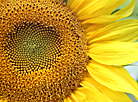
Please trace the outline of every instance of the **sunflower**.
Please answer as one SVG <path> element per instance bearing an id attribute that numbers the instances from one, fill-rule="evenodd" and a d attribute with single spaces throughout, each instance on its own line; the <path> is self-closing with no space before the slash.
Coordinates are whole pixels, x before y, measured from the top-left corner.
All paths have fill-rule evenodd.
<path id="1" fill-rule="evenodd" d="M 138 43 L 133 43 L 138 37 L 138 20 L 132 20 L 116 21 L 122 18 L 129 16 L 133 11 L 135 0 L 125 7 L 117 12 L 113 13 L 114 9 L 123 4 L 126 0 L 68 0 L 67 4 L 60 0 L 0 0 L 0 96 L 1 102 L 5 101 L 14 102 L 18 101 L 21 102 L 104 102 L 131 102 L 131 100 L 125 93 L 133 94 L 138 99 L 138 84 L 122 66 L 138 61 Z"/>

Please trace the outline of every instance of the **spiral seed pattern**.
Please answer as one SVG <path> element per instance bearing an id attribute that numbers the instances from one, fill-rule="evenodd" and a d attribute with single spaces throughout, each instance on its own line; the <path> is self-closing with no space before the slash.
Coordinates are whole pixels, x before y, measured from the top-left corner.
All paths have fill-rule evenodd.
<path id="1" fill-rule="evenodd" d="M 86 39 L 84 35 L 84 31 L 80 23 L 75 16 L 73 11 L 72 13 L 61 0 L 41 0 L 37 1 L 25 0 L 24 1 L 20 0 L 13 0 L 11 1 L 6 1 L 2 4 L 0 4 L 0 65 L 0 98 L 6 98 L 8 101 L 13 102 L 17 101 L 22 102 L 40 102 L 38 101 L 47 102 L 61 102 L 66 97 L 71 94 L 72 91 L 78 87 L 81 87 L 80 82 L 85 75 L 86 69 L 87 52 Z"/>

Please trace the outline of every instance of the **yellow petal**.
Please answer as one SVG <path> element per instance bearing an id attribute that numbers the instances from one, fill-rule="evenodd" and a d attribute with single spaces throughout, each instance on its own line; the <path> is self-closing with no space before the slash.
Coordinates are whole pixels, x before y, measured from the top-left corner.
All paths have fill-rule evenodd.
<path id="1" fill-rule="evenodd" d="M 107 42 L 102 42 L 91 44 L 93 45 L 88 46 L 88 55 L 94 60 L 103 64 L 110 65 L 125 65 L 138 61 L 138 43 L 121 42 L 114 41 L 105 41 Z"/>
<path id="2" fill-rule="evenodd" d="M 114 91 L 110 89 L 105 86 L 102 85 L 96 81 L 91 77 L 86 77 L 86 79 L 85 77 L 81 83 L 82 84 L 85 86 L 89 86 L 87 85 L 92 86 L 96 87 L 101 93 L 102 93 L 108 97 L 114 102 L 132 102 L 130 98 L 123 92 L 120 92 Z"/>
<path id="3" fill-rule="evenodd" d="M 112 90 L 116 91 L 129 93 L 135 95 L 137 98 L 138 96 L 138 84 L 129 74 L 122 66 L 109 66 L 101 64 L 92 60 L 90 61 L 89 62 L 87 66 L 87 69 L 92 78 L 94 78 L 96 81 Z"/>
<path id="4" fill-rule="evenodd" d="M 70 7 L 70 6 L 74 0 L 67 0 L 67 6 Z"/>
<path id="5" fill-rule="evenodd" d="M 93 17 L 89 19 L 84 20 L 82 23 L 83 24 L 87 24 L 92 23 L 96 24 L 101 23 L 106 23 L 113 22 L 119 19 L 129 16 L 133 11 L 135 3 L 135 0 L 131 0 L 133 1 L 128 5 L 122 9 L 112 15 L 111 14 L 110 16 L 111 11 L 109 14 L 109 15 L 100 13 L 102 15 L 96 16 L 94 19 Z M 94 13 L 93 15 L 95 15 Z"/>
<path id="6" fill-rule="evenodd" d="M 82 22 L 82 26 L 87 29 L 88 25 L 92 25 L 92 29 L 96 30 L 97 29 L 101 28 L 101 26 L 103 26 L 108 25 L 108 24 L 120 19 L 126 17 L 132 13 L 134 7 L 135 1 L 136 0 L 132 0 L 132 2 L 127 6 L 121 10 L 119 10 L 116 14 L 115 12 L 112 16 L 111 14 L 115 8 L 116 8 L 121 5 L 125 3 L 126 0 L 120 0 L 122 1 L 118 0 L 68 0 L 67 6 L 71 9 L 69 10 L 75 11 L 76 15 L 79 21 L 80 20 Z"/>
<path id="7" fill-rule="evenodd" d="M 95 31 L 94 34 L 92 30 L 92 32 L 89 32 L 85 35 L 90 35 L 89 38 L 87 38 L 89 42 L 87 43 L 90 44 L 91 44 L 95 42 L 104 41 L 120 41 L 133 42 L 137 40 L 138 38 L 138 20 L 124 20 L 122 21 L 121 21 L 109 24 L 109 25 L 103 28 L 98 30 L 99 31 Z"/>
<path id="8" fill-rule="evenodd" d="M 68 102 L 66 97 L 65 99 L 64 97 L 64 102 Z"/>
<path id="9" fill-rule="evenodd" d="M 109 23 L 113 22 L 124 17 L 120 16 L 121 15 L 102 15 L 94 18 L 84 20 L 81 24 L 83 25 L 91 23 L 92 24 L 96 24 Z"/>
<path id="10" fill-rule="evenodd" d="M 76 12 L 76 15 L 80 14 L 89 8 L 90 10 L 90 8 L 93 9 L 91 7 L 99 1 L 97 0 L 73 0 L 73 2 L 71 2 L 72 4 L 68 6 L 71 10 Z M 69 1 L 70 3 L 70 0 Z M 87 16 L 88 16 L 88 15 L 87 14 Z"/>
<path id="11" fill-rule="evenodd" d="M 124 0 L 122 0 L 120 3 L 120 0 L 111 0 L 113 1 L 105 0 L 74 0 L 70 6 L 69 7 L 70 9 L 76 12 L 76 16 L 77 16 L 79 20 L 82 20 L 90 18 L 96 17 L 103 14 L 107 14 L 110 15 L 115 8 L 121 5 L 126 1 Z"/>
<path id="12" fill-rule="evenodd" d="M 79 8 L 81 4 L 85 1 L 86 2 L 85 0 L 68 0 L 67 5 L 70 9 L 70 10 L 77 11 L 75 9 Z M 87 5 L 87 4 L 86 3 L 86 5 Z"/>
<path id="13" fill-rule="evenodd" d="M 74 93 L 72 93 L 70 97 L 75 101 L 72 102 L 79 102 L 79 101 Z"/>
<path id="14" fill-rule="evenodd" d="M 81 23 L 84 24 L 84 25 L 90 23 L 107 23 L 112 22 L 125 17 L 129 16 L 132 12 L 134 8 L 135 2 L 135 0 L 131 0 L 133 1 L 128 5 L 122 9 L 112 15 L 111 14 L 115 8 L 123 4 L 126 0 L 111 0 L 113 1 L 109 0 L 69 0 L 67 4 L 68 6 L 71 10 L 76 12 L 76 15 L 79 20 L 83 21 L 85 21 Z"/>
<path id="15" fill-rule="evenodd" d="M 103 28 L 108 25 L 107 23 L 105 24 L 91 24 L 93 25 L 90 24 L 86 24 L 90 26 L 88 26 L 84 29 L 86 29 L 85 32 L 86 30 L 86 34 L 90 32 L 91 33 L 91 32 L 95 32 L 98 31 L 98 30 Z M 90 35 L 91 35 L 92 34 L 90 34 Z"/>
<path id="16" fill-rule="evenodd" d="M 70 97 L 66 97 L 65 99 L 64 97 L 64 102 L 73 102 L 71 98 Z"/>
<path id="17" fill-rule="evenodd" d="M 121 15 L 125 17 L 125 16 L 129 16 L 133 11 L 135 4 L 135 0 L 132 0 L 130 4 L 120 10 L 119 11 L 114 13 L 113 15 Z"/>
<path id="18" fill-rule="evenodd" d="M 129 16 L 133 11 L 135 3 L 135 0 L 131 0 L 133 1 L 128 5 L 122 9 L 112 15 L 110 15 L 111 13 L 107 15 L 107 13 L 105 14 L 106 13 L 102 14 L 101 12 L 101 15 L 97 16 L 94 18 L 93 17 L 89 18 L 88 18 L 82 22 L 82 25 L 91 24 L 99 24 L 113 22 L 122 18 Z M 83 19 L 84 17 L 84 16 L 87 14 L 83 15 Z M 95 15 L 94 13 L 93 15 Z M 107 10 L 108 12 L 108 9 Z"/>
<path id="19" fill-rule="evenodd" d="M 108 97 L 101 93 L 94 87 L 87 86 L 85 87 L 77 88 L 74 92 L 73 94 L 75 95 L 75 98 L 77 98 L 78 102 L 104 102 L 102 101 L 107 102 L 114 102 L 108 98 Z"/>

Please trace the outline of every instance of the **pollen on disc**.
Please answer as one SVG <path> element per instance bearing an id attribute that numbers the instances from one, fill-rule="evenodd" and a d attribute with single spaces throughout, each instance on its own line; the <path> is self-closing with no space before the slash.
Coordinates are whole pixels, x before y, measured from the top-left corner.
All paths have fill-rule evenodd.
<path id="1" fill-rule="evenodd" d="M 37 102 L 41 101 L 48 102 L 61 102 L 66 97 L 71 94 L 71 92 L 80 86 L 80 82 L 84 77 L 86 72 L 87 48 L 86 43 L 86 39 L 84 35 L 84 31 L 80 23 L 75 16 L 73 11 L 72 13 L 61 0 L 10 0 L 6 0 L 0 6 L 0 52 L 0 99 L 6 99 L 10 102 L 17 102 L 15 101 L 24 102 Z"/>

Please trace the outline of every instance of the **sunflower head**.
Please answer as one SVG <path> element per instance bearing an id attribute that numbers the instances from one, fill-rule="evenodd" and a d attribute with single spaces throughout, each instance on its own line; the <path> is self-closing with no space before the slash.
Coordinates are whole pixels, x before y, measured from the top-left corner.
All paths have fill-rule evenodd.
<path id="1" fill-rule="evenodd" d="M 86 53 L 87 49 L 86 44 L 86 39 L 84 35 L 84 31 L 80 23 L 75 16 L 74 13 L 69 10 L 64 3 L 58 0 L 50 0 L 32 1 L 28 0 L 24 1 L 20 0 L 13 0 L 11 1 L 4 1 L 4 3 L 0 5 L 1 10 L 0 11 L 0 95 L 2 98 L 6 98 L 10 101 L 39 101 L 43 100 L 47 102 L 54 101 L 60 101 L 66 96 L 70 94 L 72 90 L 76 89 L 80 84 L 80 82 L 83 78 L 85 74 L 86 70 L 86 63 L 87 57 Z"/>
<path id="2" fill-rule="evenodd" d="M 67 5 L 61 0 L 0 0 L 0 101 L 5 100 L 9 102 L 81 102 L 100 102 L 104 100 L 106 102 L 131 102 L 130 98 L 124 93 L 130 93 L 134 95 L 138 98 L 138 85 L 122 66 L 132 63 L 138 60 L 138 43 L 133 43 L 138 37 L 137 28 L 138 30 L 138 21 L 134 20 L 116 21 L 122 18 L 129 16 L 133 11 L 135 0 L 132 0 L 130 4 L 116 12 L 112 11 L 116 8 L 123 4 L 127 0 L 68 0 Z"/>

